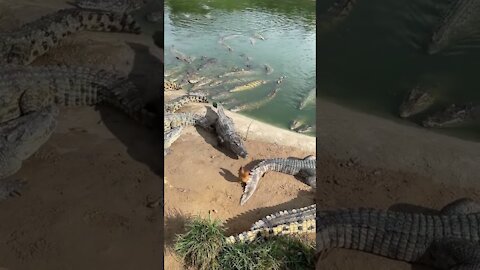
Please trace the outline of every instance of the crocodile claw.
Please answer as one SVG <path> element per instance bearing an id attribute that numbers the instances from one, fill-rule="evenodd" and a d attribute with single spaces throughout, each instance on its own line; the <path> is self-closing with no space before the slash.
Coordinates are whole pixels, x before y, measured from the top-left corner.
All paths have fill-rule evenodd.
<path id="1" fill-rule="evenodd" d="M 11 179 L 7 180 L 0 180 L 0 201 L 5 200 L 10 197 L 22 196 L 20 191 L 26 184 L 26 182 L 18 179 Z"/>

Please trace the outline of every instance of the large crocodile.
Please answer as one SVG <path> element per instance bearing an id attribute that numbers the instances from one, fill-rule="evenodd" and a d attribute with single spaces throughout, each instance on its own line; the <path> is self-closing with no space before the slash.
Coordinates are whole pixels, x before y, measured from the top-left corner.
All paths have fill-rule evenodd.
<path id="1" fill-rule="evenodd" d="M 172 113 L 178 110 L 185 105 L 189 103 L 207 103 L 209 102 L 206 96 L 202 95 L 194 94 L 188 94 L 179 97 L 168 102 L 164 104 L 164 112 L 167 113 Z"/>
<path id="2" fill-rule="evenodd" d="M 268 238 L 274 236 L 297 234 L 315 233 L 316 221 L 315 219 L 316 215 L 316 205 L 314 204 L 309 206 L 297 209 L 285 210 L 269 215 L 253 224 L 249 231 L 244 232 L 240 234 L 227 237 L 226 242 L 229 244 L 240 242 L 247 243 L 251 242 L 259 238 Z"/>
<path id="3" fill-rule="evenodd" d="M 0 200 L 3 200 L 13 195 L 19 191 L 24 184 L 16 179 L 6 179 L 17 172 L 21 167 L 23 162 L 37 151 L 50 137 L 57 125 L 57 120 L 58 110 L 56 106 L 50 105 L 12 120 L 0 124 Z"/>
<path id="4" fill-rule="evenodd" d="M 13 65 L 8 65 L 0 68 L 0 124 L 15 119 L 26 113 L 38 110 L 51 104 L 66 106 L 76 106 L 95 105 L 103 102 L 108 103 L 120 109 L 136 120 L 149 124 L 151 115 L 145 110 L 145 103 L 140 92 L 131 81 L 118 74 L 99 69 L 93 69 L 81 67 L 73 68 L 62 66 L 44 66 L 36 67 Z"/>
<path id="5" fill-rule="evenodd" d="M 352 249 L 375 254 L 394 259 L 414 263 L 425 264 L 438 269 L 465 270 L 472 269 L 480 269 L 480 205 L 472 200 L 464 198 L 454 201 L 446 206 L 437 214 L 428 214 L 364 208 L 328 211 L 316 211 L 316 224 L 317 252 L 321 253 L 333 248 L 341 248 Z"/>
<path id="6" fill-rule="evenodd" d="M 282 82 L 285 76 L 283 76 L 278 79 L 276 84 L 272 91 L 269 92 L 265 98 L 252 103 L 247 103 L 235 106 L 235 107 L 230 110 L 233 112 L 238 112 L 242 111 L 253 110 L 259 108 L 263 106 L 272 100 L 277 94 L 280 89 L 280 85 Z"/>
<path id="7" fill-rule="evenodd" d="M 435 99 L 431 93 L 418 85 L 417 85 L 407 94 L 399 109 L 399 114 L 401 118 L 407 118 L 424 111 L 433 105 Z"/>
<path id="8" fill-rule="evenodd" d="M 246 183 L 245 189 L 240 202 L 241 206 L 245 204 L 253 194 L 256 189 L 261 178 L 269 171 L 274 171 L 296 176 L 300 178 L 305 183 L 313 188 L 316 188 L 316 158 L 312 154 L 303 159 L 285 158 L 277 158 L 264 160 L 251 169 L 246 176 L 247 179 L 241 180 Z"/>
<path id="9" fill-rule="evenodd" d="M 215 128 L 219 144 L 229 149 L 231 152 L 240 157 L 245 158 L 248 156 L 248 153 L 242 139 L 238 133 L 236 132 L 234 124 L 232 119 L 226 115 L 221 104 L 215 103 L 214 105 L 217 109 L 217 113 L 218 117 L 215 123 Z"/>
<path id="10" fill-rule="evenodd" d="M 242 85 L 235 87 L 229 91 L 230 93 L 244 91 L 253 89 L 258 87 L 268 82 L 264 80 L 255 80 Z"/>
<path id="11" fill-rule="evenodd" d="M 125 14 L 121 14 L 90 10 L 85 10 L 73 8 L 69 9 L 63 9 L 51 14 L 46 15 L 32 22 L 25 24 L 18 30 L 4 33 L 0 33 L 0 64 L 29 64 L 53 47 L 57 46 L 62 39 L 71 34 L 82 30 L 119 32 L 140 33 L 140 28 L 132 16 Z"/>
<path id="12" fill-rule="evenodd" d="M 192 113 L 168 113 L 164 115 L 164 132 L 166 132 L 177 127 L 195 126 L 199 126 L 208 130 L 209 128 L 208 119 L 204 116 L 198 114 Z"/>
<path id="13" fill-rule="evenodd" d="M 425 127 L 448 127 L 460 124 L 467 121 L 472 121 L 480 119 L 480 106 L 469 103 L 468 104 L 458 105 L 453 104 L 449 106 L 445 109 L 434 114 L 423 121 L 422 124 Z"/>
<path id="14" fill-rule="evenodd" d="M 473 22 L 478 19 L 478 14 L 480 11 L 480 1 L 476 0 L 459 0 L 453 2 L 453 5 L 448 10 L 438 27 L 434 32 L 427 50 L 428 54 L 435 54 L 446 48 L 457 35 L 461 31 L 467 29 L 468 24 Z"/>
<path id="15" fill-rule="evenodd" d="M 111 12 L 124 13 L 128 13 L 139 9 L 145 5 L 149 1 L 145 0 L 74 0 L 71 4 L 77 7 L 85 9 L 89 9 L 107 11 Z"/>

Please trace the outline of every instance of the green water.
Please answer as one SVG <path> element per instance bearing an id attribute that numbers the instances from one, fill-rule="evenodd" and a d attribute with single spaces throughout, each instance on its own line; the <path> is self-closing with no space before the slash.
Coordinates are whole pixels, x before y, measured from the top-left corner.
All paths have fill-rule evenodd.
<path id="1" fill-rule="evenodd" d="M 213 79 L 235 67 L 246 68 L 249 63 L 258 74 L 245 78 L 245 81 L 266 80 L 266 84 L 251 90 L 231 94 L 219 100 L 228 108 L 250 102 L 258 102 L 274 89 L 276 80 L 281 76 L 286 76 L 276 96 L 269 102 L 254 110 L 239 112 L 259 120 L 287 129 L 293 119 L 302 119 L 306 125 L 315 126 L 315 104 L 314 100 L 302 110 L 298 109 L 299 103 L 315 86 L 315 41 L 316 37 L 315 16 L 315 1 L 309 0 L 296 1 L 292 0 L 273 1 L 269 0 L 242 0 L 238 1 L 226 0 L 195 1 L 185 0 L 165 1 L 165 72 L 178 68 L 188 69 L 189 65 L 176 59 L 170 49 L 172 45 L 179 51 L 196 59 L 191 65 L 199 65 L 201 56 L 217 59 L 217 64 L 200 74 Z M 229 90 L 238 84 L 228 86 L 222 85 L 217 87 L 201 88 L 212 96 Z M 241 36 L 224 41 L 234 50 L 230 52 L 219 43 L 219 38 L 236 33 Z M 256 33 L 261 34 L 266 40 L 255 39 L 255 44 L 251 45 L 250 38 Z M 267 64 L 273 68 L 273 74 L 266 74 L 263 64 Z M 316 130 L 306 134 L 314 135 Z M 248 55 L 250 61 L 245 60 Z"/>
<path id="2" fill-rule="evenodd" d="M 469 38 L 459 38 L 445 50 L 438 54 L 430 55 L 426 54 L 426 47 L 445 10 L 449 7 L 450 0 L 412 0 L 408 1 L 388 0 L 377 0 L 363 1 L 359 0 L 348 17 L 335 27 L 322 32 L 322 24 L 319 20 L 319 41 L 317 55 L 320 63 L 318 67 L 319 81 L 319 97 L 333 100 L 337 102 L 360 110 L 379 115 L 407 124 L 418 123 L 422 115 L 412 120 L 402 120 L 397 117 L 399 105 L 407 92 L 418 82 L 433 86 L 439 101 L 434 110 L 451 103 L 480 102 L 480 78 L 478 71 L 480 64 L 480 42 L 478 42 L 478 32 L 475 40 L 473 32 Z M 471 140 L 480 140 L 480 127 L 474 125 L 464 127 L 433 130 Z M 319 15 L 324 14 L 333 1 L 326 0 L 319 2 L 318 9 Z M 480 29 L 480 25 L 474 24 L 471 29 Z M 480 10 L 475 12 L 475 16 L 480 17 Z"/>

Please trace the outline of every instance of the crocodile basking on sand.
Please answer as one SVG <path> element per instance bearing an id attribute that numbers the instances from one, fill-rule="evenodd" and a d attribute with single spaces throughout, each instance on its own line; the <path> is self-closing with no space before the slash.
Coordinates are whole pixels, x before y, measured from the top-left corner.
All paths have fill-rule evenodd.
<path id="1" fill-rule="evenodd" d="M 164 133 L 164 156 L 166 156 L 170 151 L 169 149 L 172 144 L 179 138 L 183 130 L 183 126 L 179 126 L 172 129 L 171 129 Z"/>
<path id="2" fill-rule="evenodd" d="M 468 104 L 458 105 L 453 104 L 443 110 L 436 113 L 424 120 L 421 124 L 425 127 L 448 127 L 453 126 L 469 121 L 476 121 L 480 120 L 480 106 L 469 103 Z"/>
<path id="3" fill-rule="evenodd" d="M 241 198 L 240 204 L 243 205 L 248 201 L 255 191 L 261 178 L 269 171 L 274 171 L 299 177 L 301 181 L 315 189 L 316 187 L 316 156 L 310 155 L 303 159 L 289 158 L 277 158 L 264 160 L 254 167 L 247 173 L 241 167 L 240 177 L 246 184 L 244 192 Z"/>
<path id="4" fill-rule="evenodd" d="M 164 132 L 166 132 L 177 127 L 195 126 L 199 126 L 208 130 L 209 126 L 208 121 L 206 117 L 198 114 L 192 113 L 168 113 L 164 115 Z"/>
<path id="5" fill-rule="evenodd" d="M 480 1 L 476 0 L 456 0 L 448 10 L 438 27 L 434 32 L 427 50 L 428 54 L 435 54 L 446 48 L 461 30 L 468 29 L 468 23 L 478 22 L 478 15 L 480 11 Z"/>
<path id="6" fill-rule="evenodd" d="M 315 204 L 301 208 L 281 211 L 267 216 L 253 224 L 250 230 L 234 236 L 227 237 L 226 242 L 229 244 L 240 242 L 247 243 L 251 242 L 259 238 L 269 238 L 274 236 L 300 234 L 315 233 L 316 222 L 315 218 L 316 214 L 316 205 Z"/>
<path id="7" fill-rule="evenodd" d="M 216 131 L 219 144 L 229 149 L 233 153 L 237 156 L 244 158 L 248 157 L 248 153 L 242 139 L 236 130 L 232 119 L 226 115 L 222 106 L 215 102 L 213 106 L 217 108 L 217 113 L 218 117 L 215 123 L 215 131 Z"/>
<path id="8" fill-rule="evenodd" d="M 429 91 L 424 89 L 419 86 L 415 86 L 407 95 L 401 105 L 399 109 L 399 116 L 402 118 L 407 118 L 422 112 L 426 110 L 433 105 L 435 99 Z"/>
<path id="9" fill-rule="evenodd" d="M 21 168 L 23 161 L 33 155 L 42 145 L 46 143 L 55 129 L 57 124 L 57 120 L 58 110 L 56 106 L 50 105 L 33 112 L 28 113 L 22 116 L 0 124 L 0 201 L 19 193 L 24 183 L 16 179 L 8 179 Z"/>
<path id="10" fill-rule="evenodd" d="M 405 262 L 422 264 L 432 266 L 436 269 L 466 270 L 480 269 L 480 205 L 475 201 L 464 198 L 450 203 L 437 213 L 429 214 L 372 209 L 368 208 L 325 211 L 316 211 L 316 224 L 317 252 L 324 253 L 333 248 L 340 248 L 351 249 L 374 254 Z"/>
<path id="11" fill-rule="evenodd" d="M 206 96 L 204 95 L 192 94 L 188 94 L 179 97 L 168 102 L 164 104 L 164 112 L 167 113 L 172 113 L 178 110 L 185 105 L 191 103 L 207 103 L 209 102 Z"/>
<path id="12" fill-rule="evenodd" d="M 63 9 L 51 14 L 46 15 L 32 22 L 23 25 L 20 29 L 10 32 L 0 33 L 0 64 L 20 64 L 27 65 L 33 62 L 35 59 L 44 54 L 50 49 L 58 45 L 61 40 L 73 33 L 85 30 L 92 31 L 124 32 L 139 34 L 141 29 L 132 16 L 125 14 L 121 14 L 90 10 L 85 10 L 73 8 L 71 9 Z"/>
<path id="13" fill-rule="evenodd" d="M 144 6 L 147 2 L 147 0 L 74 0 L 71 4 L 79 8 L 86 9 L 99 10 L 120 13 L 128 13 L 139 9 Z"/>

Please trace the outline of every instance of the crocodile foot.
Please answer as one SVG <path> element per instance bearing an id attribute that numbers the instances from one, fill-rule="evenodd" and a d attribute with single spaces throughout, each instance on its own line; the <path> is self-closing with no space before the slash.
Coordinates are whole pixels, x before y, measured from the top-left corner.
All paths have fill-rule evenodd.
<path id="1" fill-rule="evenodd" d="M 0 201 L 8 199 L 10 197 L 16 197 L 21 196 L 21 192 L 20 191 L 26 184 L 26 182 L 18 179 L 2 179 L 4 180 L 0 180 Z"/>

